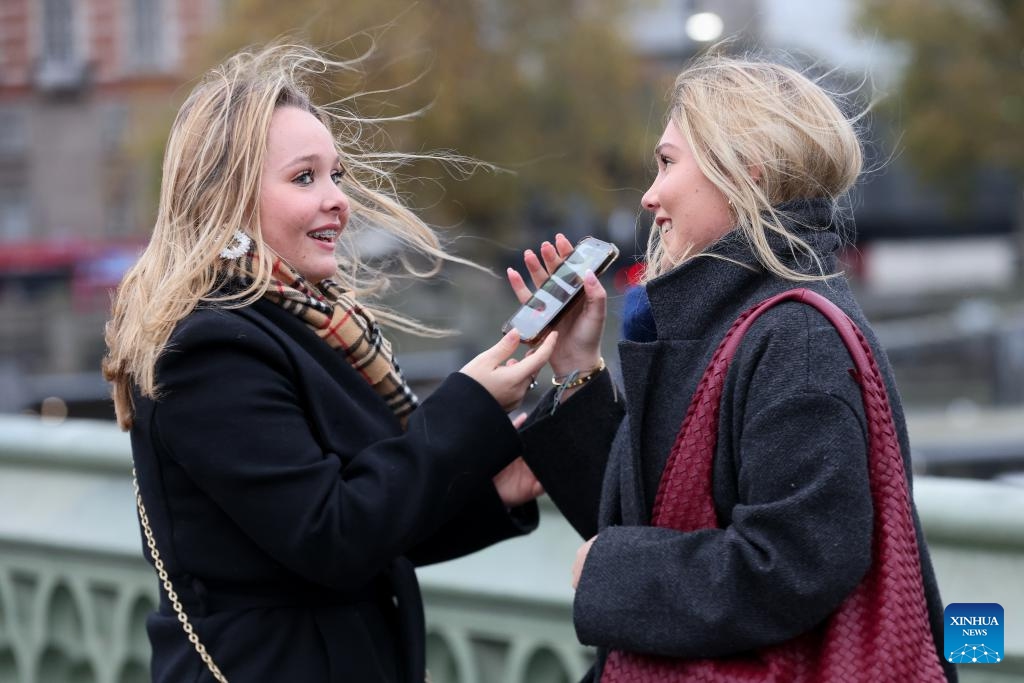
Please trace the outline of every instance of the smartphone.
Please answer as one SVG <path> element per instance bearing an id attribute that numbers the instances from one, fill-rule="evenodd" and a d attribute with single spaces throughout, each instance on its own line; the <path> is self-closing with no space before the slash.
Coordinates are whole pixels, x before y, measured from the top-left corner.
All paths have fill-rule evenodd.
<path id="1" fill-rule="evenodd" d="M 590 269 L 597 275 L 603 273 L 620 254 L 616 245 L 591 237 L 586 237 L 580 241 L 562 263 L 508 321 L 502 327 L 503 334 L 516 327 L 522 342 L 532 344 L 542 339 L 550 328 L 569 307 L 583 288 L 583 274 Z"/>

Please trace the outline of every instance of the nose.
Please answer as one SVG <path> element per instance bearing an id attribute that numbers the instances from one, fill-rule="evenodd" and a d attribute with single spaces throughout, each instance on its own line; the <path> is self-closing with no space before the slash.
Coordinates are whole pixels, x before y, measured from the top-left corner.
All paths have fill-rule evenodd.
<path id="1" fill-rule="evenodd" d="M 324 210 L 329 213 L 348 214 L 350 207 L 350 200 L 338 184 L 331 182 L 324 199 Z"/>
<path id="2" fill-rule="evenodd" d="M 641 204 L 644 209 L 651 212 L 655 212 L 659 206 L 659 202 L 657 200 L 656 185 L 657 187 L 657 180 L 655 180 L 641 198 Z"/>

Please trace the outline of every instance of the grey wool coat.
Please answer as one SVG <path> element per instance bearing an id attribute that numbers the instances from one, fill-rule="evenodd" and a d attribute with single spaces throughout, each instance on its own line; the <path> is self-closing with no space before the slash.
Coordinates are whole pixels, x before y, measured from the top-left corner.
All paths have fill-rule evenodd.
<path id="1" fill-rule="evenodd" d="M 904 415 L 888 361 L 844 278 L 795 284 L 761 269 L 738 231 L 713 244 L 710 256 L 697 257 L 646 285 L 658 336 L 652 343 L 619 343 L 623 388 L 618 390 L 608 372 L 588 383 L 550 415 L 553 397 L 549 392 L 523 429 L 526 459 L 557 506 L 585 540 L 597 535 L 585 562 L 574 603 L 574 622 L 580 642 L 598 647 L 598 663 L 589 676 L 596 680 L 608 648 L 687 658 L 726 656 L 781 642 L 809 630 L 832 613 L 863 577 L 871 561 L 872 506 L 867 471 L 867 431 L 859 387 L 849 374 L 853 362 L 832 325 L 812 307 L 795 302 L 782 303 L 761 316 L 742 341 L 727 376 L 722 398 L 712 489 L 720 528 L 685 533 L 649 526 L 657 485 L 697 384 L 721 339 L 739 314 L 770 296 L 803 285 L 832 300 L 857 323 L 869 340 L 886 382 L 908 475 L 911 470 Z M 828 272 L 835 272 L 840 237 L 826 202 L 810 201 L 780 207 L 799 221 L 791 227 L 816 250 Z M 937 653 L 952 681 L 957 673 L 942 657 L 943 607 L 915 510 L 925 590 Z M 789 265 L 815 273 L 813 263 L 796 262 L 782 243 L 773 246 Z"/>

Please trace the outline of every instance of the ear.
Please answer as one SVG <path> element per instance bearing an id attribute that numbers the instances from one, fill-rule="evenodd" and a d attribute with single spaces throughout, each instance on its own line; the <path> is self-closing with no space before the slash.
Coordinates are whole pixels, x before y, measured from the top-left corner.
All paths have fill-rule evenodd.
<path id="1" fill-rule="evenodd" d="M 763 167 L 758 164 L 752 164 L 748 166 L 748 173 L 755 183 L 759 183 L 761 180 L 763 171 Z"/>

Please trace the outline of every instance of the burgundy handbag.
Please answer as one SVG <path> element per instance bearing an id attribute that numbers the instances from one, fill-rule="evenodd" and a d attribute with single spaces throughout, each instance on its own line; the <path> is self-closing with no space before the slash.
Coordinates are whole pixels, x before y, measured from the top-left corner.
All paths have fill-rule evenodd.
<path id="1" fill-rule="evenodd" d="M 600 683 L 708 682 L 719 683 L 882 682 L 921 683 L 946 681 L 930 628 L 907 479 L 884 384 L 867 342 L 853 321 L 828 299 L 802 287 L 773 296 L 743 313 L 728 331 L 701 379 L 665 467 L 654 504 L 652 525 L 685 532 L 718 527 L 712 497 L 712 462 L 716 446 L 720 397 L 729 364 L 745 332 L 761 313 L 782 301 L 799 301 L 817 308 L 836 328 L 853 358 L 855 369 L 850 372 L 861 386 L 869 434 L 869 478 L 874 510 L 871 568 L 855 589 L 822 625 L 793 639 L 739 656 L 701 659 L 679 659 L 614 650 L 608 654 Z"/>

